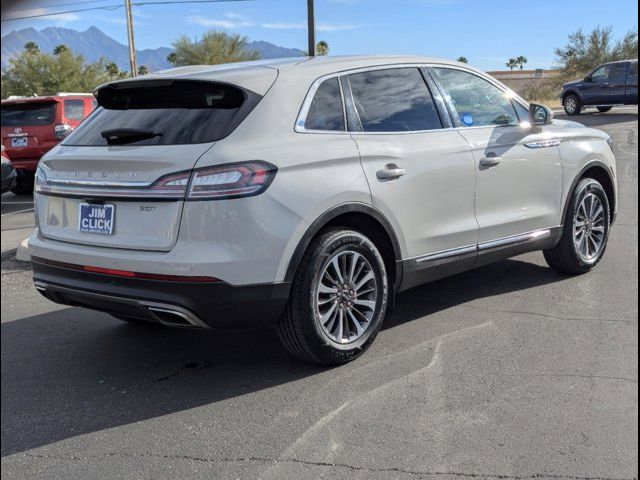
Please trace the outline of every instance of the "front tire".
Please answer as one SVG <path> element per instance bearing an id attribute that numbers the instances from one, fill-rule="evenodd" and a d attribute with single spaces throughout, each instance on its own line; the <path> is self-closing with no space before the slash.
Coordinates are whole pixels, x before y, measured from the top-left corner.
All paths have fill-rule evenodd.
<path id="1" fill-rule="evenodd" d="M 600 106 L 596 108 L 601 113 L 605 113 L 611 111 L 613 107 L 609 106 Z"/>
<path id="2" fill-rule="evenodd" d="M 606 192 L 599 182 L 590 178 L 580 180 L 573 193 L 564 220 L 564 225 L 561 239 L 555 247 L 544 251 L 545 258 L 550 267 L 563 274 L 575 275 L 586 273 L 595 267 L 601 260 L 606 249 L 610 227 L 610 204 Z"/>
<path id="3" fill-rule="evenodd" d="M 278 335 L 289 352 L 302 359 L 326 365 L 340 365 L 351 361 L 359 356 L 371 345 L 380 329 L 386 312 L 389 292 L 387 275 L 383 259 L 374 243 L 361 233 L 345 228 L 336 227 L 327 229 L 312 241 L 304 256 L 292 283 L 291 297 L 283 317 L 277 325 Z"/>
<path id="4" fill-rule="evenodd" d="M 578 96 L 574 94 L 570 94 L 565 97 L 563 103 L 564 109 L 568 116 L 580 115 L 582 109 L 582 105 L 580 100 Z"/>

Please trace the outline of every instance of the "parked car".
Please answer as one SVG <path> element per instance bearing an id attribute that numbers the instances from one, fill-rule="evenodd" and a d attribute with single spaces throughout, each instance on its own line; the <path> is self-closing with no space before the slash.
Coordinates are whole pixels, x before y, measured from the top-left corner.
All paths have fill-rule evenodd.
<path id="1" fill-rule="evenodd" d="M 602 113 L 610 111 L 614 106 L 623 105 L 638 105 L 638 59 L 608 63 L 598 67 L 581 80 L 568 83 L 564 85 L 561 97 L 565 112 L 569 115 L 579 115 L 585 107 L 595 107 Z"/>
<path id="2" fill-rule="evenodd" d="M 6 155 L 4 146 L 2 146 L 1 151 L 1 179 L 0 194 L 4 194 L 13 188 L 16 178 L 16 171 L 8 157 Z"/>
<path id="3" fill-rule="evenodd" d="M 92 94 L 68 94 L 63 93 L 53 96 L 18 98 L 3 100 L 1 104 L 1 129 L 2 143 L 13 162 L 18 174 L 17 181 L 12 190 L 15 194 L 24 194 L 33 192 L 34 173 L 41 157 L 74 129 L 95 107 L 96 102 Z"/>
<path id="4" fill-rule="evenodd" d="M 38 226 L 29 241 L 36 289 L 53 301 L 100 310 L 126 321 L 150 321 L 172 326 L 234 328 L 275 323 L 284 346 L 297 357 L 325 364 L 341 364 L 356 358 L 369 347 L 381 327 L 389 303 L 396 293 L 446 276 L 529 251 L 543 250 L 550 266 L 566 274 L 588 273 L 602 258 L 616 210 L 616 164 L 609 135 L 570 121 L 554 121 L 551 110 L 541 105 L 531 105 L 486 74 L 461 63 L 422 57 L 341 57 L 251 62 L 217 67 L 183 67 L 136 80 L 124 80 L 103 85 L 95 91 L 100 107 L 58 146 L 45 155 L 37 171 L 35 200 Z"/>

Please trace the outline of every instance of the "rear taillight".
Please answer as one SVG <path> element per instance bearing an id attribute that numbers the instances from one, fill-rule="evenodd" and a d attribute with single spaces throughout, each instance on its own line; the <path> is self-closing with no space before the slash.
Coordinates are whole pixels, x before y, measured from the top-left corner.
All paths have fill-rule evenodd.
<path id="1" fill-rule="evenodd" d="M 54 130 L 56 139 L 62 139 L 66 137 L 73 129 L 70 125 L 66 124 L 57 124 L 59 125 L 55 125 Z"/>
<path id="2" fill-rule="evenodd" d="M 158 191 L 185 192 L 187 199 L 196 200 L 210 199 L 209 200 L 247 197 L 257 195 L 265 191 L 273 180 L 277 171 L 276 167 L 266 162 L 260 161 L 251 161 L 196 169 L 191 172 L 181 172 L 161 177 L 150 189 Z"/>

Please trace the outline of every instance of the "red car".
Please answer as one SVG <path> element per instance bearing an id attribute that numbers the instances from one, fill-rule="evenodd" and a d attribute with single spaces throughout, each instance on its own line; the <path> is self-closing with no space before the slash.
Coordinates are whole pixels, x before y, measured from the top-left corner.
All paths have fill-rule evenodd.
<path id="1" fill-rule="evenodd" d="M 1 131 L 2 143 L 18 174 L 16 183 L 11 191 L 16 194 L 32 193 L 34 175 L 40 158 L 74 129 L 96 106 L 95 98 L 90 94 L 58 94 L 54 96 L 32 97 L 3 100 L 1 104 Z"/>

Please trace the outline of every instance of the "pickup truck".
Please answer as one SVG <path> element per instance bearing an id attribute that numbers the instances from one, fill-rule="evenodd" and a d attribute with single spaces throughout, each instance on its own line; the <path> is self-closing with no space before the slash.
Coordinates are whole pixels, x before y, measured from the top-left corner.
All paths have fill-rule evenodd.
<path id="1" fill-rule="evenodd" d="M 561 97 L 565 112 L 569 115 L 578 115 L 586 107 L 595 107 L 602 113 L 609 111 L 613 106 L 624 105 L 638 105 L 638 59 L 608 63 L 597 67 L 582 80 L 564 84 Z"/>

